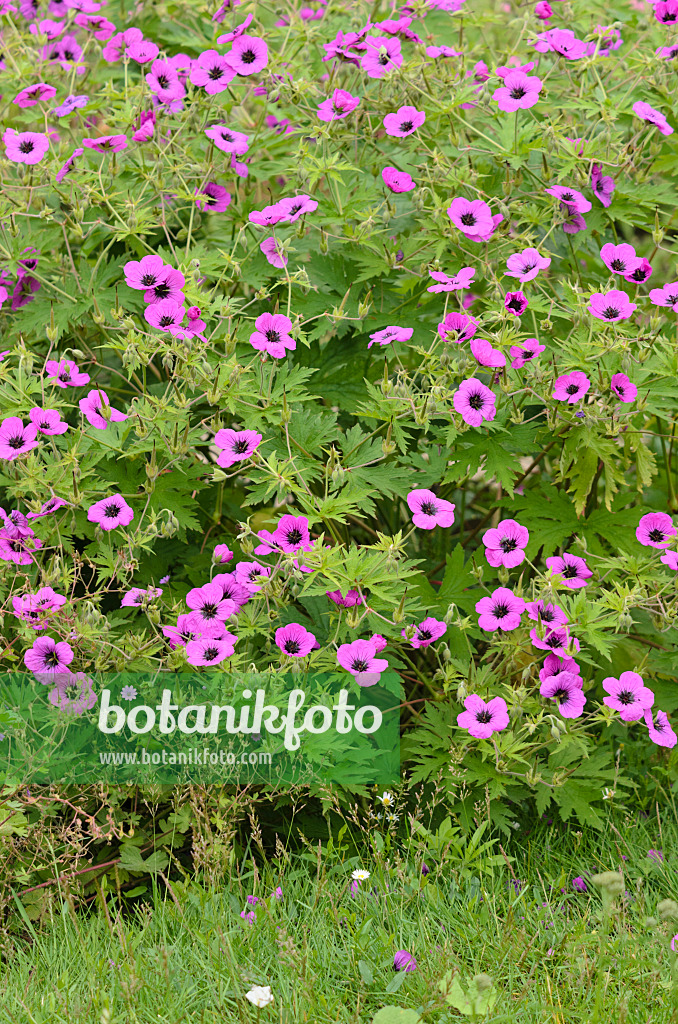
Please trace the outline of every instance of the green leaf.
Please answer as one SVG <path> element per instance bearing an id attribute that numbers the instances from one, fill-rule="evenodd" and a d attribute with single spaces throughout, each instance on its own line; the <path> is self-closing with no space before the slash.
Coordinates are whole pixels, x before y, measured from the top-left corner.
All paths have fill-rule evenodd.
<path id="1" fill-rule="evenodd" d="M 137 872 L 150 873 L 163 872 L 169 863 L 169 856 L 163 851 L 156 851 L 149 856 L 145 861 L 142 856 L 138 847 L 129 843 L 124 843 L 121 847 L 121 858 L 119 864 L 120 868 L 130 871 Z"/>
<path id="2" fill-rule="evenodd" d="M 375 1016 L 372 1021 L 372 1024 L 420 1024 L 421 1018 L 419 1014 L 414 1010 L 391 1005 L 382 1008 Z"/>
<path id="3" fill-rule="evenodd" d="M 469 983 L 466 992 L 462 986 L 459 975 L 451 971 L 443 977 L 440 983 L 440 990 L 445 996 L 446 1002 L 468 1016 L 485 1016 L 494 1006 L 498 999 L 498 993 L 488 977 L 483 985 L 478 985 L 478 979 L 485 977 L 483 975 L 477 976 Z"/>

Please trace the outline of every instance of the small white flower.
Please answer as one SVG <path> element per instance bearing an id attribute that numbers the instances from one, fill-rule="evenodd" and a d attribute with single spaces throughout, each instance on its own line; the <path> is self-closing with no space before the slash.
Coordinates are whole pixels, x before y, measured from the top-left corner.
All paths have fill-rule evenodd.
<path id="1" fill-rule="evenodd" d="M 392 807 L 395 801 L 394 795 L 386 790 L 380 797 L 377 797 L 377 799 L 382 805 L 386 809 Z"/>
<path id="2" fill-rule="evenodd" d="M 602 800 L 611 800 L 615 794 L 615 790 L 609 787 L 605 787 L 602 792 Z"/>
<path id="3" fill-rule="evenodd" d="M 361 882 L 367 880 L 370 876 L 370 872 L 363 869 L 358 869 L 352 872 L 352 879 Z"/>
<path id="4" fill-rule="evenodd" d="M 269 986 L 253 986 L 251 990 L 246 993 L 246 997 L 252 1004 L 258 1008 L 262 1008 L 268 1005 L 274 1001 L 274 997 Z"/>

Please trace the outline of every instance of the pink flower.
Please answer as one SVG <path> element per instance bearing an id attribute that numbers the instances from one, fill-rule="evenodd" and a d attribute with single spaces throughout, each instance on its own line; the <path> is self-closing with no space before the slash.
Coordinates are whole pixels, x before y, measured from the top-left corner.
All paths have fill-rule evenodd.
<path id="1" fill-rule="evenodd" d="M 491 737 L 493 733 L 501 731 L 509 725 L 509 719 L 506 702 L 503 698 L 495 697 L 486 703 L 481 697 L 475 694 L 468 695 L 464 702 L 465 711 L 457 715 L 457 726 L 467 730 L 472 737 L 486 739 Z"/>
<path id="2" fill-rule="evenodd" d="M 525 608 L 525 603 L 523 599 L 515 595 L 510 589 L 501 587 L 494 590 L 491 595 L 485 597 L 476 603 L 475 608 L 479 615 L 478 625 L 482 630 L 493 631 L 497 630 L 508 631 L 518 628 L 520 624 L 520 617 Z"/>
<path id="3" fill-rule="evenodd" d="M 238 638 L 230 632 L 226 632 L 222 638 L 207 638 L 203 637 L 189 640 L 185 646 L 187 663 L 197 667 L 218 664 L 234 654 L 235 649 L 234 645 Z"/>
<path id="4" fill-rule="evenodd" d="M 213 182 L 208 182 L 204 187 L 195 189 L 196 201 L 196 205 L 199 210 L 215 213 L 225 211 L 231 203 L 231 195 L 224 186 L 219 185 Z"/>
<path id="5" fill-rule="evenodd" d="M 229 428 L 221 428 L 214 437 L 214 445 L 222 450 L 217 460 L 217 464 L 223 468 L 228 468 L 238 462 L 250 458 L 263 439 L 262 435 L 252 430 L 236 431 Z"/>
<path id="6" fill-rule="evenodd" d="M 562 203 L 561 208 L 565 215 L 565 219 L 562 224 L 562 228 L 565 233 L 574 234 L 586 229 L 586 223 L 582 215 L 566 204 Z"/>
<path id="7" fill-rule="evenodd" d="M 416 631 L 414 635 L 409 641 L 412 647 L 416 649 L 426 647 L 445 634 L 447 627 L 446 623 L 431 617 L 428 617 L 415 627 Z M 407 639 L 407 629 L 403 629 L 400 634 Z"/>
<path id="8" fill-rule="evenodd" d="M 426 120 L 426 116 L 424 111 L 420 111 L 411 106 L 401 106 L 396 113 L 389 113 L 384 117 L 383 122 L 387 135 L 395 137 L 405 137 L 410 135 L 416 131 Z"/>
<path id="9" fill-rule="evenodd" d="M 647 258 L 640 258 L 639 263 L 633 271 L 627 274 L 623 275 L 625 280 L 633 284 L 637 284 L 644 283 L 653 274 L 653 269 Z"/>
<path id="10" fill-rule="evenodd" d="M 204 625 L 211 625 L 219 621 L 224 621 L 231 617 L 237 610 L 235 602 L 230 599 L 224 598 L 222 589 L 219 584 L 212 582 L 200 587 L 191 589 L 186 596 L 186 603 L 190 610 L 189 623 L 196 632 L 200 631 Z"/>
<path id="11" fill-rule="evenodd" d="M 0 422 L 0 459 L 12 460 L 27 453 L 39 445 L 37 426 L 32 421 L 25 426 L 19 417 L 8 417 Z"/>
<path id="12" fill-rule="evenodd" d="M 159 51 L 159 47 L 151 40 L 144 39 L 130 45 L 127 50 L 127 56 L 140 64 L 144 64 L 154 60 L 158 57 Z"/>
<path id="13" fill-rule="evenodd" d="M 523 284 L 524 283 L 533 279 L 538 275 L 539 271 L 548 268 L 551 262 L 550 258 L 542 257 L 536 248 L 527 248 L 520 253 L 516 253 L 510 256 L 507 260 L 507 270 L 504 276 L 511 276 L 519 278 Z"/>
<path id="14" fill-rule="evenodd" d="M 652 303 L 659 306 L 670 307 L 673 311 L 678 312 L 678 282 L 667 284 L 660 288 L 650 290 L 649 297 Z"/>
<path id="15" fill-rule="evenodd" d="M 588 580 L 593 574 L 583 558 L 566 552 L 561 556 L 554 556 L 544 559 L 553 576 L 557 575 L 562 576 L 564 585 L 570 589 L 576 589 L 586 586 Z"/>
<path id="16" fill-rule="evenodd" d="M 6 156 L 10 161 L 32 165 L 37 164 L 43 159 L 49 148 L 49 140 L 46 134 L 31 132 L 17 132 L 11 128 L 7 128 L 3 134 L 3 139 L 6 149 Z"/>
<path id="17" fill-rule="evenodd" d="M 521 368 L 528 362 L 536 358 L 545 350 L 545 346 L 541 345 L 536 338 L 528 338 L 525 342 L 510 347 L 509 353 L 512 358 L 511 368 Z"/>
<path id="18" fill-rule="evenodd" d="M 353 589 L 349 589 L 344 597 L 340 590 L 325 593 L 335 604 L 341 607 L 348 608 L 365 603 L 365 599 L 360 595 L 359 591 Z"/>
<path id="19" fill-rule="evenodd" d="M 455 505 L 438 497 L 431 491 L 427 489 L 414 489 L 407 494 L 407 503 L 410 510 L 413 514 L 412 521 L 415 526 L 424 529 L 431 530 L 438 526 L 445 528 L 450 527 L 454 521 L 454 513 Z"/>
<path id="20" fill-rule="evenodd" d="M 302 625 L 293 623 L 277 629 L 275 635 L 275 643 L 283 653 L 291 657 L 301 658 L 308 655 L 316 643 L 316 637 Z"/>
<path id="21" fill-rule="evenodd" d="M 678 532 L 670 516 L 665 513 L 649 513 L 642 516 L 636 531 L 636 537 L 643 546 L 651 546 L 655 548 L 664 548 L 670 543 L 670 539 L 675 536 Z"/>
<path id="22" fill-rule="evenodd" d="M 509 291 L 505 297 L 504 307 L 507 311 L 514 315 L 519 317 L 523 315 L 528 306 L 528 299 L 522 291 L 513 293 Z"/>
<path id="23" fill-rule="evenodd" d="M 127 420 L 127 415 L 110 406 L 106 393 L 101 390 L 91 390 L 84 399 L 79 400 L 79 406 L 81 411 L 91 425 L 101 430 L 106 429 L 109 423 Z"/>
<path id="24" fill-rule="evenodd" d="M 654 7 L 655 18 L 662 24 L 667 25 L 675 25 L 678 21 L 678 4 L 677 0 L 660 0 Z"/>
<path id="25" fill-rule="evenodd" d="M 261 72 L 268 65 L 268 50 L 266 42 L 258 37 L 242 34 L 234 40 L 231 50 L 227 56 L 228 61 L 238 75 L 247 76 Z"/>
<path id="26" fill-rule="evenodd" d="M 615 188 L 615 183 L 611 177 L 603 175 L 600 165 L 593 164 L 591 170 L 591 189 L 600 201 L 605 207 L 609 207 L 611 203 L 612 194 Z"/>
<path id="27" fill-rule="evenodd" d="M 253 20 L 253 14 L 251 13 L 247 15 L 244 21 L 237 26 L 232 31 L 220 35 L 217 39 L 217 44 L 224 44 L 232 42 L 243 34 L 247 29 Z M 215 21 L 222 20 L 215 15 L 212 20 Z M 231 5 L 228 2 L 221 7 L 227 7 Z"/>
<path id="28" fill-rule="evenodd" d="M 329 122 L 338 119 L 342 119 L 348 116 L 360 104 L 360 97 L 354 96 L 346 90 L 342 89 L 335 89 L 332 96 L 322 101 L 317 110 L 318 119 L 324 122 Z"/>
<path id="29" fill-rule="evenodd" d="M 588 391 L 591 385 L 589 378 L 581 371 L 575 371 L 561 376 L 556 379 L 552 397 L 560 401 L 565 401 L 570 404 L 574 404 L 582 398 Z"/>
<path id="30" fill-rule="evenodd" d="M 360 58 L 360 65 L 370 78 L 381 78 L 390 71 L 401 66 L 403 61 L 400 40 L 396 38 L 381 37 L 367 37 L 364 42 L 365 49 Z"/>
<path id="31" fill-rule="evenodd" d="M 483 420 L 492 421 L 496 415 L 496 396 L 492 390 L 475 378 L 463 380 L 453 397 L 454 408 L 468 425 L 476 427 L 481 425 Z"/>
<path id="32" fill-rule="evenodd" d="M 555 677 L 564 672 L 580 675 L 580 667 L 576 661 L 570 657 L 560 657 L 551 653 L 546 656 L 542 669 L 540 671 L 540 681 L 544 682 Z M 583 681 L 580 686 L 583 688 Z"/>
<path id="33" fill-rule="evenodd" d="M 116 26 L 105 18 L 95 14 L 79 13 L 74 17 L 75 24 L 92 33 L 94 38 L 104 42 L 108 41 L 115 32 Z"/>
<path id="34" fill-rule="evenodd" d="M 447 211 L 448 215 L 457 228 L 473 240 L 491 232 L 493 227 L 493 221 L 490 207 L 482 200 L 468 200 L 459 196 L 453 200 Z"/>
<path id="35" fill-rule="evenodd" d="M 215 95 L 222 92 L 227 88 L 230 81 L 236 76 L 236 72 L 229 62 L 228 58 L 218 53 L 218 51 L 212 49 L 202 52 L 192 63 L 190 74 L 190 80 L 193 85 L 203 87 L 208 95 Z"/>
<path id="36" fill-rule="evenodd" d="M 84 149 L 82 147 L 78 147 L 73 152 L 66 160 L 55 176 L 56 183 L 60 183 L 63 179 L 70 171 L 74 164 L 76 159 L 84 153 Z"/>
<path id="37" fill-rule="evenodd" d="M 562 203 L 566 205 L 571 212 L 581 214 L 591 210 L 592 204 L 584 197 L 582 193 L 572 188 L 560 185 L 556 185 L 544 190 L 549 194 L 555 197 Z"/>
<path id="38" fill-rule="evenodd" d="M 36 105 L 40 102 L 46 102 L 56 96 L 56 88 L 43 82 L 40 82 L 27 87 L 20 91 L 12 102 L 23 109 Z"/>
<path id="39" fill-rule="evenodd" d="M 281 269 L 287 265 L 288 259 L 284 252 L 279 241 L 273 235 L 260 243 L 259 248 L 271 266 Z"/>
<path id="40" fill-rule="evenodd" d="M 114 494 L 95 503 L 88 509 L 87 517 L 90 522 L 95 522 L 103 531 L 109 531 L 119 526 L 128 526 L 134 517 L 134 512 L 121 495 Z"/>
<path id="41" fill-rule="evenodd" d="M 411 337 L 413 333 L 413 328 L 404 328 L 396 326 L 388 326 L 370 335 L 370 340 L 367 347 L 371 348 L 373 344 L 377 344 L 383 347 L 390 344 L 395 341 L 402 342 L 408 341 Z"/>
<path id="42" fill-rule="evenodd" d="M 38 637 L 33 645 L 24 655 L 24 663 L 29 670 L 37 674 L 46 674 L 51 676 L 64 672 L 75 656 L 70 645 L 64 641 L 57 642 L 52 637 Z"/>
<path id="43" fill-rule="evenodd" d="M 539 0 L 534 9 L 535 16 L 544 21 L 548 20 L 553 14 L 553 10 L 548 0 Z"/>
<path id="44" fill-rule="evenodd" d="M 233 559 L 233 553 L 226 544 L 219 544 L 215 546 L 213 553 L 213 560 L 217 563 L 226 563 Z"/>
<path id="45" fill-rule="evenodd" d="M 580 685 L 581 681 L 579 676 L 566 672 L 562 672 L 541 684 L 540 691 L 541 695 L 558 702 L 558 709 L 564 718 L 576 718 L 581 716 L 586 700 Z"/>
<path id="46" fill-rule="evenodd" d="M 207 137 L 211 139 L 219 150 L 237 155 L 242 155 L 247 152 L 249 145 L 249 137 L 240 132 L 234 131 L 223 125 L 215 125 L 204 130 Z"/>
<path id="47" fill-rule="evenodd" d="M 48 695 L 49 702 L 62 711 L 75 715 L 79 715 L 95 706 L 97 699 L 93 689 L 93 680 L 84 673 L 61 672 L 54 677 L 55 685 Z"/>
<path id="48" fill-rule="evenodd" d="M 617 322 L 629 318 L 637 308 L 636 304 L 630 302 L 626 293 L 618 290 L 612 290 L 606 293 L 595 293 L 591 295 L 587 308 L 592 315 L 599 319 L 609 322 Z"/>
<path id="49" fill-rule="evenodd" d="M 471 352 L 479 364 L 483 366 L 498 368 L 506 365 L 506 357 L 501 351 L 494 349 L 488 340 L 473 338 L 470 343 Z"/>
<path id="50" fill-rule="evenodd" d="M 637 256 L 634 248 L 631 244 L 624 243 L 617 245 L 611 243 L 607 243 L 600 249 L 600 255 L 607 268 L 614 273 L 625 275 L 631 273 L 640 265 L 641 261 Z"/>
<path id="51" fill-rule="evenodd" d="M 352 642 L 340 645 L 337 651 L 337 661 L 341 667 L 352 673 L 359 680 L 363 676 L 379 675 L 388 668 L 388 660 L 376 658 L 377 652 L 375 642 L 359 639 Z"/>
<path id="52" fill-rule="evenodd" d="M 674 129 L 668 122 L 663 114 L 653 108 L 648 103 L 641 101 L 634 103 L 632 108 L 635 114 L 641 119 L 658 127 L 660 133 L 667 136 L 673 133 Z"/>
<path id="53" fill-rule="evenodd" d="M 622 403 L 630 403 L 636 400 L 638 390 L 637 386 L 633 384 L 625 374 L 621 373 L 617 373 L 611 377 L 611 390 L 619 399 Z"/>
<path id="54" fill-rule="evenodd" d="M 460 343 L 471 338 L 479 327 L 479 323 L 472 315 L 453 312 L 446 315 L 445 319 L 438 326 L 438 332 L 443 342 L 447 343 L 451 342 Z"/>
<path id="55" fill-rule="evenodd" d="M 475 268 L 467 267 L 463 267 L 455 276 L 451 277 L 442 272 L 434 271 L 429 271 L 430 277 L 437 283 L 427 288 L 427 291 L 431 293 L 446 293 L 451 291 L 469 288 L 472 282 L 476 272 Z"/>
<path id="56" fill-rule="evenodd" d="M 568 656 L 568 652 L 573 648 L 578 652 L 581 647 L 576 637 L 571 636 L 566 626 L 557 625 L 551 628 L 547 628 L 542 637 L 540 630 L 536 628 L 530 629 L 530 638 L 534 646 L 539 649 L 548 651 L 553 655 L 558 655 L 564 658 Z"/>
<path id="57" fill-rule="evenodd" d="M 587 55 L 588 49 L 588 44 L 576 38 L 570 29 L 552 29 L 539 35 L 532 43 L 539 52 L 555 52 L 569 60 L 575 60 L 580 59 Z"/>
<path id="58" fill-rule="evenodd" d="M 127 136 L 123 134 L 104 136 L 96 138 L 83 138 L 82 145 L 86 148 L 93 149 L 103 153 L 110 152 L 118 152 L 126 148 L 128 144 Z"/>
<path id="59" fill-rule="evenodd" d="M 144 311 L 144 317 L 149 325 L 161 331 L 169 331 L 171 327 L 179 327 L 183 321 L 186 311 L 184 306 L 179 304 L 172 299 L 167 298 L 153 303 L 147 306 Z"/>
<path id="60" fill-rule="evenodd" d="M 485 532 L 482 538 L 488 563 L 493 567 L 503 566 L 507 568 L 513 568 L 522 563 L 525 557 L 524 549 L 529 541 L 529 531 L 513 519 L 506 519 L 499 522 L 496 528 L 492 528 Z"/>
<path id="61" fill-rule="evenodd" d="M 263 313 L 255 321 L 256 331 L 251 334 L 249 341 L 255 349 L 266 352 L 275 358 L 283 358 L 287 350 L 294 351 L 296 347 L 296 341 L 289 333 L 292 327 L 292 322 L 288 317 L 281 314 Z"/>
<path id="62" fill-rule="evenodd" d="M 127 53 L 128 49 L 132 44 L 143 40 L 143 34 L 141 30 L 137 28 L 131 28 L 121 32 L 117 33 L 108 40 L 107 44 L 102 51 L 102 56 L 104 60 L 110 63 L 116 62 Z"/>
<path id="63" fill-rule="evenodd" d="M 637 721 L 644 717 L 645 711 L 651 708 L 654 702 L 654 694 L 649 688 L 645 686 L 642 678 L 638 673 L 631 671 L 621 672 L 620 678 L 608 677 L 604 679 L 602 685 L 608 694 L 602 701 L 605 705 L 619 711 L 622 721 L 629 722 Z"/>
<path id="64" fill-rule="evenodd" d="M 658 711 L 656 715 L 656 724 L 653 720 L 653 715 L 651 710 L 647 709 L 644 712 L 644 719 L 649 731 L 649 737 L 655 744 L 669 748 L 674 747 L 678 741 L 678 737 L 672 728 L 669 723 L 667 714 L 662 711 Z"/>
<path id="65" fill-rule="evenodd" d="M 150 71 L 145 76 L 146 81 L 152 93 L 163 103 L 169 103 L 184 96 L 186 90 L 184 85 L 180 79 L 178 71 L 169 60 L 160 59 L 153 62 Z M 230 78 L 234 77 L 231 73 Z"/>
<path id="66" fill-rule="evenodd" d="M 517 110 L 534 106 L 539 101 L 542 82 L 538 77 L 529 76 L 518 70 L 509 72 L 504 78 L 504 85 L 493 92 L 493 98 L 498 104 L 499 109 L 506 112 L 513 112 Z"/>
<path id="67" fill-rule="evenodd" d="M 162 280 L 167 268 L 161 256 L 151 255 L 146 255 L 139 261 L 129 261 L 124 268 L 125 279 L 128 287 L 138 290 L 146 290 L 153 287 Z"/>
<path id="68" fill-rule="evenodd" d="M 305 194 L 284 198 L 277 203 L 281 213 L 281 221 L 288 223 L 293 223 L 306 214 L 314 212 L 318 206 L 317 201 Z"/>
<path id="69" fill-rule="evenodd" d="M 39 407 L 35 407 L 30 410 L 29 415 L 30 420 L 36 427 L 39 432 L 50 436 L 64 434 L 68 429 L 68 424 L 61 420 L 60 414 L 57 410 L 43 409 Z"/>
<path id="70" fill-rule="evenodd" d="M 57 117 L 63 117 L 68 116 L 77 110 L 86 106 L 89 100 L 88 95 L 69 95 L 61 104 L 56 107 L 52 108 L 52 113 Z"/>
<path id="71" fill-rule="evenodd" d="M 660 561 L 673 571 L 678 571 L 678 552 L 671 550 L 667 550 L 660 556 Z"/>
<path id="72" fill-rule="evenodd" d="M 566 624 L 569 620 L 567 615 L 560 606 L 540 600 L 526 603 L 526 608 L 529 618 L 540 623 L 545 624 L 549 627 Z"/>
<path id="73" fill-rule="evenodd" d="M 382 178 L 386 186 L 394 193 L 402 193 L 413 190 L 416 186 L 414 181 L 408 173 L 398 171 L 395 167 L 387 166 L 382 171 Z"/>

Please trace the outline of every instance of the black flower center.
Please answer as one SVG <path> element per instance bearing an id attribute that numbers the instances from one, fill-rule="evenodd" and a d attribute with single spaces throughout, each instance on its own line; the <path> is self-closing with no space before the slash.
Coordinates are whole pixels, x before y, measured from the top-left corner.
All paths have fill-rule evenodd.
<path id="1" fill-rule="evenodd" d="M 160 87 L 164 89 L 168 87 L 169 83 L 169 78 L 163 74 L 158 76 L 157 80 Z"/>
<path id="2" fill-rule="evenodd" d="M 280 343 L 281 340 L 280 333 L 274 330 L 270 330 L 265 332 L 265 337 L 269 343 Z"/>
<path id="3" fill-rule="evenodd" d="M 576 394 L 579 390 L 579 385 L 572 383 L 568 385 L 565 390 L 567 394 L 572 395 Z"/>
<path id="4" fill-rule="evenodd" d="M 256 60 L 256 53 L 251 49 L 245 51 L 241 54 L 241 58 L 242 62 L 248 65 L 252 63 Z"/>
<path id="5" fill-rule="evenodd" d="M 298 641 L 293 639 L 289 639 L 284 641 L 284 650 L 289 654 L 295 654 L 299 653 L 300 649 L 300 645 Z"/>
<path id="6" fill-rule="evenodd" d="M 517 99 L 521 98 L 526 95 L 526 90 L 521 87 L 515 87 L 510 92 L 510 97 L 513 99 Z"/>
<path id="7" fill-rule="evenodd" d="M 70 373 L 67 371 L 62 372 L 64 373 L 59 374 L 58 378 L 61 382 L 66 383 L 70 381 Z"/>
<path id="8" fill-rule="evenodd" d="M 437 511 L 437 507 L 434 502 L 428 501 L 424 501 L 421 505 L 421 513 L 425 515 L 432 516 L 436 515 Z"/>
<path id="9" fill-rule="evenodd" d="M 508 553 L 516 549 L 517 545 L 517 539 L 505 537 L 500 542 L 500 548 L 503 552 Z"/>
<path id="10" fill-rule="evenodd" d="M 160 322 L 159 326 L 165 328 L 163 327 L 168 327 L 174 324 L 174 317 L 171 315 L 165 315 L 160 318 Z"/>
<path id="11" fill-rule="evenodd" d="M 479 393 L 474 393 L 469 396 L 468 400 L 470 408 L 476 411 L 480 411 L 483 406 L 483 396 Z"/>
<path id="12" fill-rule="evenodd" d="M 662 530 L 658 528 L 655 528 L 649 532 L 649 539 L 655 542 L 661 542 L 664 538 L 664 534 Z"/>
<path id="13" fill-rule="evenodd" d="M 353 671 L 358 673 L 362 672 L 366 672 L 368 667 L 368 662 L 363 659 L 356 658 L 353 662 L 352 667 Z"/>
<path id="14" fill-rule="evenodd" d="M 620 272 L 624 272 L 626 265 L 624 261 L 620 259 L 616 258 L 611 261 L 610 267 L 613 271 Z"/>
<path id="15" fill-rule="evenodd" d="M 34 149 L 34 144 L 32 140 L 23 140 L 19 145 L 19 151 L 24 154 L 30 154 Z"/>
<path id="16" fill-rule="evenodd" d="M 564 578 L 572 579 L 577 577 L 578 571 L 576 566 L 569 565 L 563 570 L 562 574 Z"/>
<path id="17" fill-rule="evenodd" d="M 209 620 L 215 618 L 217 614 L 217 607 L 214 603 L 209 603 L 202 606 L 202 617 Z"/>
<path id="18" fill-rule="evenodd" d="M 222 67 L 214 66 L 208 73 L 208 78 L 213 81 L 219 80 L 224 75 L 224 71 Z"/>
<path id="19" fill-rule="evenodd" d="M 400 124 L 400 130 L 404 132 L 412 131 L 413 127 L 413 121 L 405 121 Z"/>
<path id="20" fill-rule="evenodd" d="M 602 310 L 602 316 L 607 319 L 611 320 L 617 318 L 620 314 L 620 310 L 615 307 L 609 306 Z"/>
<path id="21" fill-rule="evenodd" d="M 171 291 L 171 286 L 167 281 L 157 284 L 153 289 L 156 298 L 160 299 L 164 299 L 168 297 Z"/>
<path id="22" fill-rule="evenodd" d="M 117 503 L 113 502 L 106 505 L 103 511 L 106 518 L 116 518 L 119 516 L 121 509 Z"/>
<path id="23" fill-rule="evenodd" d="M 248 447 L 248 443 L 246 439 L 237 439 L 233 444 L 232 449 L 233 453 L 238 454 L 243 454 L 247 451 Z"/>
<path id="24" fill-rule="evenodd" d="M 218 647 L 207 647 L 203 653 L 203 657 L 205 661 L 209 661 L 213 660 L 218 656 L 219 652 Z"/>
<path id="25" fill-rule="evenodd" d="M 25 445 L 25 441 L 22 435 L 14 435 L 13 437 L 9 438 L 7 443 L 9 447 L 16 451 L 20 449 Z"/>
<path id="26" fill-rule="evenodd" d="M 629 705 L 635 703 L 635 695 L 632 691 L 626 690 L 622 690 L 618 695 L 619 702 L 625 705 Z"/>
<path id="27" fill-rule="evenodd" d="M 466 226 L 471 226 L 475 225 L 476 221 L 476 216 L 471 212 L 467 212 L 462 214 L 460 218 L 461 222 Z"/>
<path id="28" fill-rule="evenodd" d="M 476 718 L 477 722 L 487 724 L 492 721 L 492 717 L 491 713 L 487 710 L 482 710 L 476 714 Z"/>
<path id="29" fill-rule="evenodd" d="M 293 528 L 288 531 L 287 535 L 287 539 L 288 543 L 293 545 L 300 543 L 302 539 L 302 535 L 301 531 L 297 528 Z"/>
<path id="30" fill-rule="evenodd" d="M 44 661 L 46 666 L 54 668 L 58 666 L 60 662 L 59 656 L 55 648 L 45 653 L 44 657 Z"/>
<path id="31" fill-rule="evenodd" d="M 562 647 L 562 635 L 556 633 L 544 638 L 544 641 L 549 648 L 556 649 Z"/>
<path id="32" fill-rule="evenodd" d="M 509 614 L 509 608 L 504 604 L 499 604 L 495 606 L 493 613 L 495 618 L 500 619 L 504 617 Z"/>

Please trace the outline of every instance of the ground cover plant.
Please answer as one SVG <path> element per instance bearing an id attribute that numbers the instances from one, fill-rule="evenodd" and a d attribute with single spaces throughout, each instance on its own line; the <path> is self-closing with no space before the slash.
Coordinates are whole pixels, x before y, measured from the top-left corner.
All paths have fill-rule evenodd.
<path id="1" fill-rule="evenodd" d="M 678 538 L 674 465 L 677 346 L 675 69 L 678 15 L 675 0 L 520 4 L 465 0 L 293 5 L 0 0 L 2 125 L 0 221 L 0 583 L 3 672 L 23 680 L 56 718 L 97 715 L 97 677 L 106 672 L 143 672 L 149 679 L 126 696 L 152 702 L 166 673 L 189 669 L 208 683 L 221 670 L 340 672 L 356 694 L 395 669 L 402 717 L 403 806 L 379 811 L 393 837 L 406 827 L 416 795 L 434 806 L 424 827 L 436 830 L 448 814 L 468 838 L 486 820 L 494 841 L 509 844 L 527 820 L 550 818 L 564 828 L 604 830 L 608 819 L 667 807 L 675 786 Z M 257 791 L 31 788 L 7 775 L 0 798 L 4 907 L 18 930 L 52 912 L 33 895 L 29 914 L 16 888 L 43 896 L 64 873 L 80 878 L 77 901 L 96 901 L 101 877 L 129 894 L 163 873 L 171 885 L 194 871 L 222 879 L 243 849 L 256 811 L 266 808 L 261 847 L 270 855 L 293 820 L 304 838 L 330 842 L 338 815 L 357 805 L 366 816 L 376 794 L 365 785 L 309 791 L 301 818 L 294 797 Z M 8 706 L 0 708 L 0 749 L 10 750 L 22 725 Z"/>

